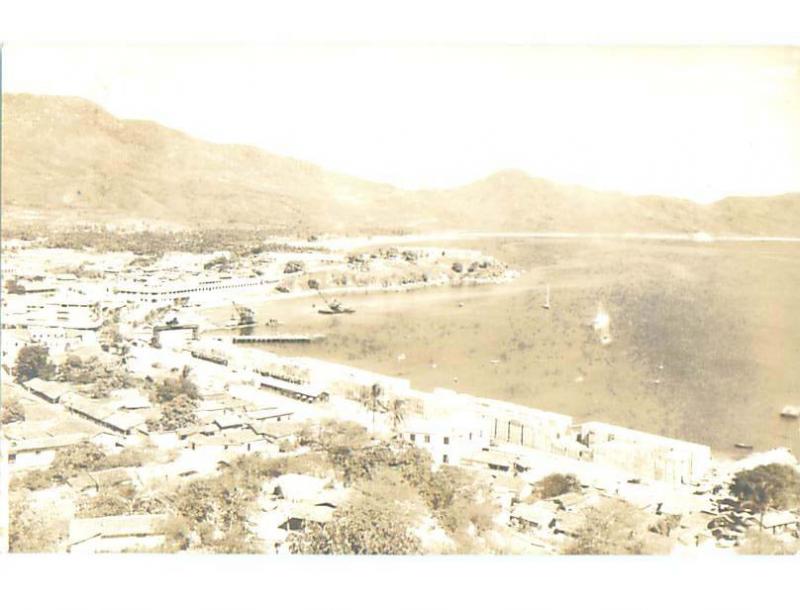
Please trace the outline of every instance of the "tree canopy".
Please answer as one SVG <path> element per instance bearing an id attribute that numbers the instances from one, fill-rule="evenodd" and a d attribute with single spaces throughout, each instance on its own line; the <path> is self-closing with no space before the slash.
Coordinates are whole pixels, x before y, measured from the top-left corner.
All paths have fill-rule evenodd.
<path id="1" fill-rule="evenodd" d="M 736 473 L 730 487 L 731 494 L 739 500 L 743 505 L 763 514 L 768 509 L 783 509 L 797 507 L 800 503 L 800 474 L 797 469 L 787 465 L 773 463 L 759 466 L 749 470 L 744 470 Z"/>
<path id="2" fill-rule="evenodd" d="M 289 547 L 292 553 L 309 554 L 365 555 L 397 555 L 416 554 L 420 552 L 420 541 L 410 530 L 411 524 L 403 514 L 396 510 L 393 504 L 366 497 L 362 497 L 334 512 L 333 520 L 325 524 L 311 523 L 301 532 L 292 534 L 289 539 Z"/>
<path id="3" fill-rule="evenodd" d="M 149 428 L 156 431 L 172 432 L 181 428 L 197 424 L 199 421 L 196 414 L 196 406 L 194 401 L 185 394 L 178 394 L 168 402 L 162 405 L 161 414 L 159 418 L 147 421 Z"/>
<path id="4" fill-rule="evenodd" d="M 580 555 L 633 555 L 654 554 L 667 551 L 668 541 L 663 536 L 664 548 L 656 547 L 652 541 L 656 538 L 648 538 L 647 529 L 641 521 L 641 516 L 633 505 L 620 501 L 606 500 L 605 502 L 587 509 L 584 522 L 575 532 L 575 538 L 564 548 L 565 554 Z"/>
<path id="5" fill-rule="evenodd" d="M 43 379 L 48 380 L 53 378 L 57 370 L 50 357 L 49 350 L 46 346 L 38 345 L 31 345 L 21 348 L 19 351 L 13 373 L 16 380 L 21 383 L 37 377 Z"/>

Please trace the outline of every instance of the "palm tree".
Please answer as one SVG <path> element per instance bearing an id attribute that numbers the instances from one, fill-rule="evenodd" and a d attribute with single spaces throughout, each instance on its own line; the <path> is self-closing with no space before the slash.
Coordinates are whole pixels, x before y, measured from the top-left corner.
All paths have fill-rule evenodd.
<path id="1" fill-rule="evenodd" d="M 383 389 L 379 383 L 374 383 L 368 390 L 364 388 L 361 394 L 361 402 L 368 410 L 372 412 L 372 428 L 373 434 L 375 427 L 375 416 L 377 412 L 384 412 L 384 408 L 382 403 Z"/>
<path id="2" fill-rule="evenodd" d="M 404 400 L 400 399 L 394 399 L 387 404 L 386 411 L 390 415 L 392 429 L 396 435 L 399 429 L 405 420 L 406 416 L 406 404 Z"/>

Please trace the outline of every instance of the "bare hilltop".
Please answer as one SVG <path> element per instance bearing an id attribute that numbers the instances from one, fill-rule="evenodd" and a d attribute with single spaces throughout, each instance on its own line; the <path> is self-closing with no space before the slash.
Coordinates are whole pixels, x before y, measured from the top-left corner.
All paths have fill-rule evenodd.
<path id="1" fill-rule="evenodd" d="M 626 232 L 647 231 L 731 233 L 757 235 L 800 235 L 800 193 L 758 198 L 734 196 L 704 207 L 687 200 L 656 196 L 634 196 L 559 184 L 512 170 L 498 173 L 455 189 L 409 191 L 332 172 L 303 161 L 274 155 L 251 146 L 209 143 L 152 122 L 116 118 L 92 102 L 79 98 L 6 93 L 2 100 L 2 204 L 5 217 L 50 220 L 102 220 L 143 219 L 191 224 L 260 224 L 287 231 L 356 231 L 399 230 L 424 231 L 441 229 Z"/>

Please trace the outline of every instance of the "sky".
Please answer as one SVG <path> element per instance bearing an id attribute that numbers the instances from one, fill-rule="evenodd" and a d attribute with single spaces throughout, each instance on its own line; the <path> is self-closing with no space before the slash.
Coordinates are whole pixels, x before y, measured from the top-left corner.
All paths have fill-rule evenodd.
<path id="1" fill-rule="evenodd" d="M 252 144 L 273 153 L 311 161 L 327 169 L 407 188 L 451 187 L 478 180 L 495 171 L 518 168 L 533 176 L 606 190 L 678 196 L 705 204 L 730 195 L 766 195 L 800 191 L 800 47 L 584 47 L 505 45 L 155 45 L 55 46 L 8 44 L 3 53 L 3 91 L 82 96 L 120 117 L 150 119 L 209 141 Z"/>

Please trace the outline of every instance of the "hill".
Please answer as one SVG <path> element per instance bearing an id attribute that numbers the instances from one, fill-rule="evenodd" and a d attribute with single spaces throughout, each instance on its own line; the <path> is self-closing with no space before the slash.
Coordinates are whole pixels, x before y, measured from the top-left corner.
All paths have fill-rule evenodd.
<path id="1" fill-rule="evenodd" d="M 91 102 L 77 98 L 8 94 L 3 96 L 3 130 L 2 205 L 6 218 L 30 218 L 52 221 L 143 219 L 191 224 L 249 223 L 291 232 L 314 230 L 343 231 L 401 229 L 409 230 L 460 229 L 586 231 L 697 231 L 800 235 L 800 194 L 769 198 L 731 198 L 704 208 L 689 201 L 662 197 L 637 197 L 557 184 L 516 171 L 502 172 L 457 189 L 410 191 L 330 172 L 307 162 L 270 154 L 252 146 L 209 143 L 149 121 L 118 119 Z"/>

